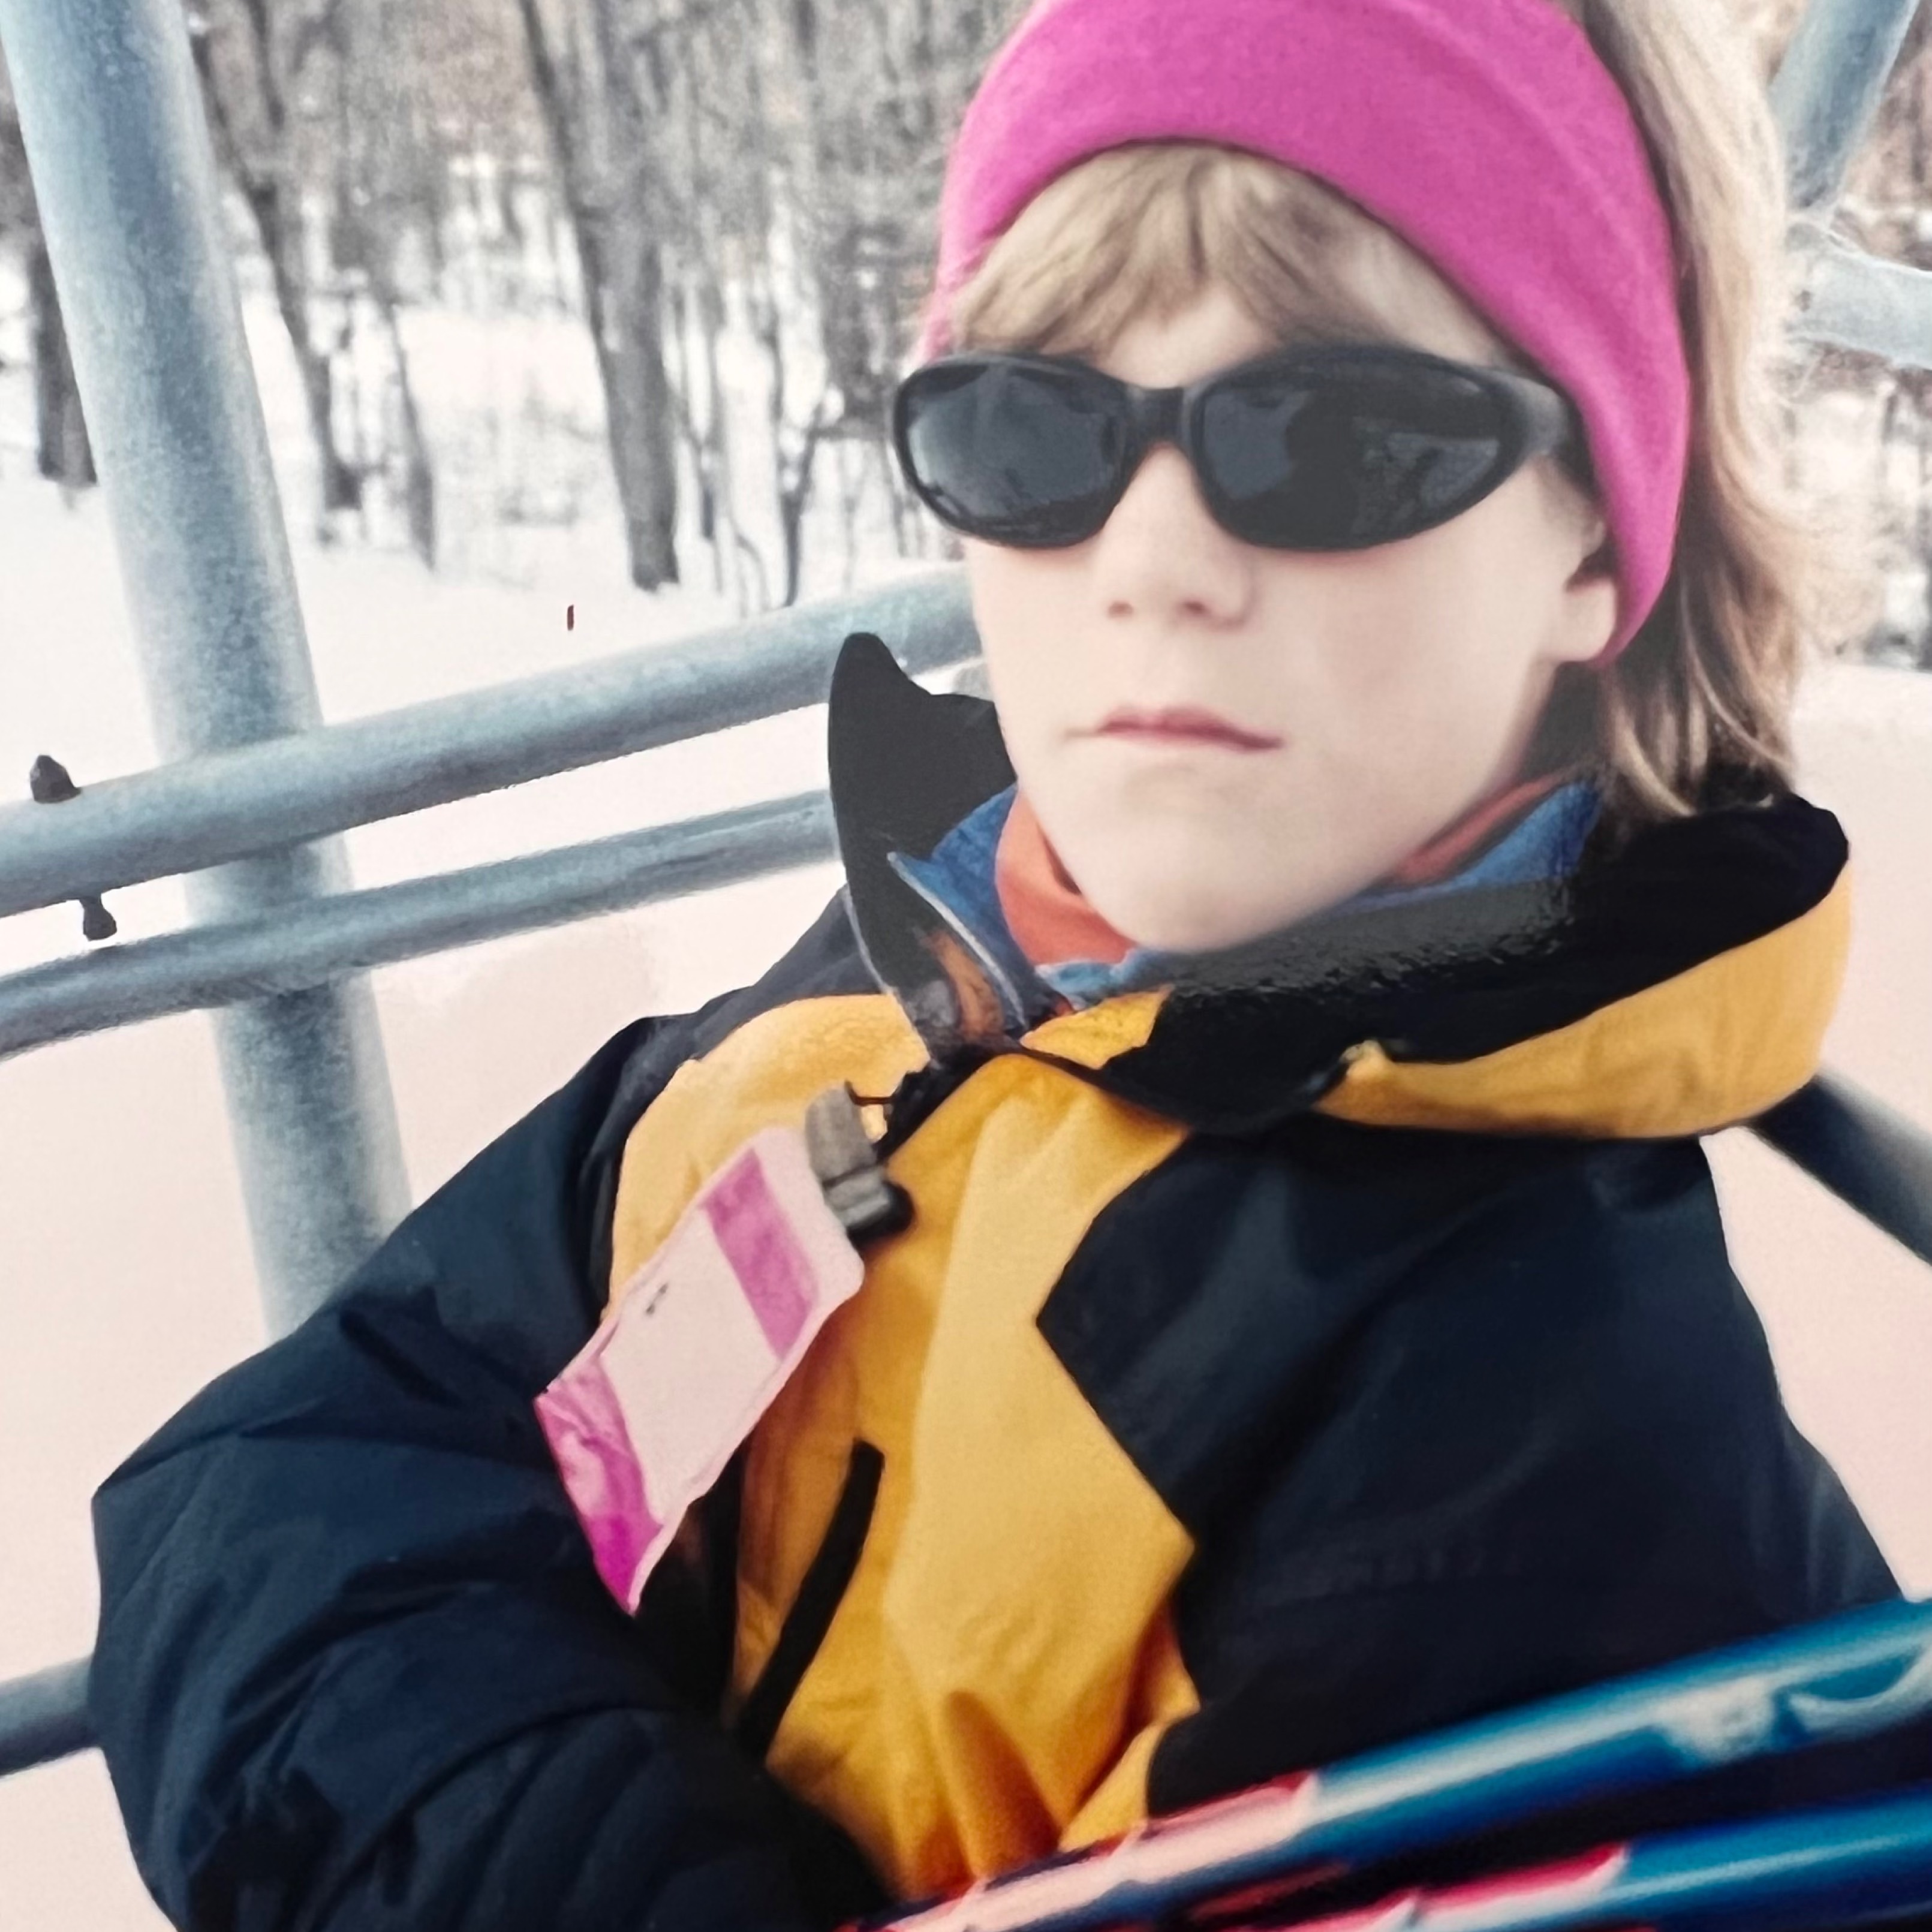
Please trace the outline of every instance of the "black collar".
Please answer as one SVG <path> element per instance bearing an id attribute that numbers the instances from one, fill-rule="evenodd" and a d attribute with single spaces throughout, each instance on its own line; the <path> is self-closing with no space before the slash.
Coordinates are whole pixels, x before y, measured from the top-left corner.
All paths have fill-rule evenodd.
<path id="1" fill-rule="evenodd" d="M 1787 791 L 1645 827 L 1618 846 L 1594 836 L 1569 878 L 1528 885 L 1484 886 L 1339 915 L 1194 959 L 1166 994 L 1147 1041 L 1082 1073 L 1117 1094 L 1204 1131 L 1247 1132 L 1309 1107 L 1340 1078 L 1348 1049 L 1372 1040 L 1394 1060 L 1466 1061 L 1555 1029 L 1779 928 L 1819 904 L 1838 880 L 1847 854 L 1834 817 Z M 992 704 L 967 695 L 930 694 L 904 673 L 878 638 L 860 633 L 848 638 L 834 670 L 830 700 L 829 776 L 853 925 L 874 976 L 900 1000 L 939 1064 L 1001 1050 L 997 996 L 934 910 L 888 863 L 893 850 L 924 858 L 968 812 L 1015 782 Z"/>

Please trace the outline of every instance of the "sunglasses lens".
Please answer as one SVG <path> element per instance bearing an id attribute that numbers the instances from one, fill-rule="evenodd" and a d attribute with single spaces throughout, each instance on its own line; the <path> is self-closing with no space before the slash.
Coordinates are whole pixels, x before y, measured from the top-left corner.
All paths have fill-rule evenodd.
<path id="1" fill-rule="evenodd" d="M 1370 547 L 1418 532 L 1460 514 L 1502 480 L 1516 447 L 1511 419 L 1497 395 L 1474 378 L 1425 364 L 1357 364 L 1310 375 L 1264 370 L 1218 386 L 1204 398 L 1197 432 L 1210 492 L 1229 530 L 1256 545 L 1296 550 L 1337 550 Z"/>
<path id="2" fill-rule="evenodd" d="M 956 528 L 992 542 L 1029 548 L 1054 547 L 1080 542 L 1098 532 L 1113 506 L 1126 423 L 1096 386 L 1081 381 L 1078 374 L 1004 362 L 932 364 L 910 377 L 901 395 L 901 452 L 911 482 L 938 516 Z"/>

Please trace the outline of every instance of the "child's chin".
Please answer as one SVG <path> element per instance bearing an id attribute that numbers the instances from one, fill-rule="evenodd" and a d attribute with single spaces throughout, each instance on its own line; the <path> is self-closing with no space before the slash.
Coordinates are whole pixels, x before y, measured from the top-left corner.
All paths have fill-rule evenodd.
<path id="1" fill-rule="evenodd" d="M 1162 952 L 1204 953 L 1239 946 L 1276 933 L 1338 902 L 1346 893 L 1330 880 L 1276 881 L 1276 890 L 1258 895 L 1248 880 L 1216 879 L 1198 864 L 1148 872 L 1120 872 L 1088 886 L 1088 898 L 1113 926 L 1138 947 Z"/>
<path id="2" fill-rule="evenodd" d="M 1221 950 L 1259 937 L 1286 922 L 1269 909 L 1244 904 L 1205 900 L 1198 890 L 1181 892 L 1159 881 L 1127 886 L 1112 896 L 1117 910 L 1102 909 L 1112 925 L 1139 947 L 1162 952 L 1199 953 Z"/>

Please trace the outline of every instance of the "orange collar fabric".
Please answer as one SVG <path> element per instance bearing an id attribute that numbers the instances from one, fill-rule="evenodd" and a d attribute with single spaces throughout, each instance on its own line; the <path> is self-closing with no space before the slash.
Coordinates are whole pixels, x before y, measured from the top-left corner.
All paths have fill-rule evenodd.
<path id="1" fill-rule="evenodd" d="M 1022 788 L 1015 797 L 997 848 L 994 878 L 1000 907 L 1015 939 L 1030 963 L 1038 968 L 1078 959 L 1114 966 L 1125 960 L 1135 947 L 1092 906 L 1058 857 Z M 1522 818 L 1534 806 L 1577 773 L 1558 770 L 1524 781 L 1481 802 L 1385 875 L 1378 888 L 1402 888 L 1430 884 L 1446 877 Z"/>
<path id="2" fill-rule="evenodd" d="M 1133 943 L 1119 933 L 1089 902 L 1054 853 L 1023 788 L 1016 793 L 995 853 L 994 881 L 1000 904 L 1010 931 L 1030 964 L 1037 967 L 1072 960 L 1088 960 L 1109 965 L 1120 964 L 1133 949 Z"/>

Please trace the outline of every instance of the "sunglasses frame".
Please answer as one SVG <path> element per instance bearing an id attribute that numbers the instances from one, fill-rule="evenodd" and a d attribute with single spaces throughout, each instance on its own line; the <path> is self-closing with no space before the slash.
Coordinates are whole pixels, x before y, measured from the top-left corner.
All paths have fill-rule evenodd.
<path id="1" fill-rule="evenodd" d="M 1172 443 L 1186 456 L 1210 514 L 1231 535 L 1258 548 L 1286 551 L 1330 553 L 1379 547 L 1449 523 L 1485 499 L 1534 455 L 1551 452 L 1580 488 L 1593 488 L 1583 425 L 1573 403 L 1553 386 L 1516 370 L 1461 362 L 1405 346 L 1376 344 L 1321 344 L 1273 352 L 1210 374 L 1185 386 L 1152 388 L 1126 382 L 1079 358 L 1012 352 L 961 352 L 940 357 L 910 373 L 894 392 L 892 437 L 902 472 L 920 500 L 950 529 L 1004 548 L 1070 548 L 1097 536 L 1118 506 L 1148 452 L 1158 443 Z M 1300 376 L 1357 368 L 1426 368 L 1474 382 L 1497 404 L 1501 442 L 1496 460 L 1478 482 L 1439 513 L 1428 514 L 1397 536 L 1318 545 L 1269 541 L 1245 530 L 1203 462 L 1202 417 L 1219 391 L 1273 374 Z M 1030 369 L 1099 394 L 1126 424 L 1122 449 L 1104 493 L 1085 501 L 1105 503 L 1096 522 L 1061 525 L 1034 536 L 987 536 L 951 515 L 919 475 L 910 452 L 911 418 L 923 386 L 955 370 L 994 367 Z"/>

